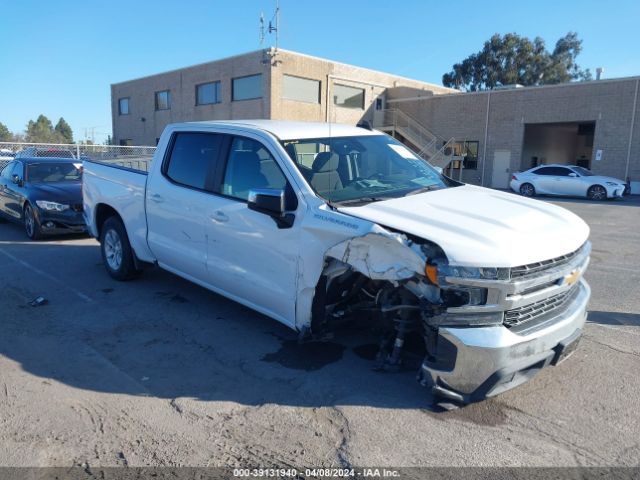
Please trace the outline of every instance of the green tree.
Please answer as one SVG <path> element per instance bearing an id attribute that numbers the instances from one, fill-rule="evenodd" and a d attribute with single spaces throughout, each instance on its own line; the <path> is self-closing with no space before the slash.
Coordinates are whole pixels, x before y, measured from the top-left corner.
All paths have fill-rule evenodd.
<path id="1" fill-rule="evenodd" d="M 73 143 L 73 133 L 71 128 L 67 122 L 61 117 L 56 125 L 54 129 L 61 138 L 61 143 Z"/>
<path id="2" fill-rule="evenodd" d="M 534 40 L 511 33 L 503 35 L 494 34 L 484 45 L 482 50 L 453 65 L 452 71 L 443 75 L 443 82 L 445 86 L 471 91 L 492 89 L 501 85 L 518 84 L 527 86 L 553 84 L 575 80 L 591 80 L 590 70 L 582 70 L 575 61 L 582 48 L 582 42 L 575 32 L 570 32 L 558 40 L 552 53 L 547 50 L 544 40 L 537 36 Z"/>
<path id="3" fill-rule="evenodd" d="M 52 123 L 45 115 L 42 114 L 38 116 L 35 122 L 31 120 L 28 122 L 26 130 L 26 138 L 27 142 L 42 143 L 56 143 L 59 139 L 58 134 L 54 130 Z"/>
<path id="4" fill-rule="evenodd" d="M 0 141 L 3 142 L 8 142 L 13 141 L 13 135 L 6 125 L 0 122 Z"/>

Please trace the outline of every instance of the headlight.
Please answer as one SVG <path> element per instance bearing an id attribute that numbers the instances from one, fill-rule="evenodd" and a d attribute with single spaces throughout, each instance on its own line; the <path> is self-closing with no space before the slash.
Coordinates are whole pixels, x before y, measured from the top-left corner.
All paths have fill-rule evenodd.
<path id="1" fill-rule="evenodd" d="M 617 186 L 618 184 L 614 182 L 606 182 L 607 185 L 612 186 Z"/>
<path id="2" fill-rule="evenodd" d="M 44 210 L 53 211 L 63 211 L 69 209 L 69 205 L 53 202 L 41 200 L 37 200 L 39 201 L 36 201 L 37 206 Z"/>
<path id="3" fill-rule="evenodd" d="M 497 280 L 506 280 L 509 276 L 509 269 L 505 268 L 488 268 L 466 267 L 451 265 L 444 265 L 442 266 L 438 266 L 438 273 L 443 278 L 448 276 L 453 277 L 478 279 Z"/>

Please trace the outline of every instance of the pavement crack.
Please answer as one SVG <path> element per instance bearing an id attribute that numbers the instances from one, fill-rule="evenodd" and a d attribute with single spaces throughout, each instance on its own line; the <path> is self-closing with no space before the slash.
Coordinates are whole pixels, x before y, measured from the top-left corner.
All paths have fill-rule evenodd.
<path id="1" fill-rule="evenodd" d="M 174 398 L 172 399 L 171 399 L 169 403 L 170 405 L 178 414 L 182 415 L 183 413 L 183 408 L 178 405 L 176 401 L 178 399 Z"/>
<path id="2" fill-rule="evenodd" d="M 585 339 L 602 346 L 622 354 L 631 355 L 636 357 L 640 357 L 639 353 L 629 351 L 618 348 L 606 343 L 600 341 L 591 336 L 585 336 Z"/>

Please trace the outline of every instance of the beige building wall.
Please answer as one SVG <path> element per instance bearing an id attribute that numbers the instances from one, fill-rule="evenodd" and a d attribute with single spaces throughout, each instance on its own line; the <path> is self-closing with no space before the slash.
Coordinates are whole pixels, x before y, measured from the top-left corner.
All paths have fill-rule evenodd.
<path id="1" fill-rule="evenodd" d="M 116 143 L 123 139 L 130 139 L 134 145 L 154 145 L 166 125 L 170 123 L 188 121 L 258 118 L 269 118 L 270 112 L 269 92 L 270 88 L 270 64 L 261 51 L 251 53 L 120 83 L 111 85 L 113 138 Z M 238 101 L 231 101 L 232 79 L 260 73 L 263 75 L 263 98 Z M 214 81 L 221 81 L 221 103 L 206 105 L 196 105 L 196 85 Z M 155 91 L 171 90 L 171 108 L 167 110 L 155 111 Z M 130 98 L 129 115 L 119 115 L 118 100 L 126 97 Z"/>
<path id="2" fill-rule="evenodd" d="M 492 160 L 496 151 L 509 151 L 511 155 L 510 172 L 521 171 L 523 164 L 523 145 L 525 124 L 538 124 L 595 121 L 595 131 L 591 161 L 591 169 L 596 173 L 624 179 L 627 174 L 634 182 L 640 182 L 640 99 L 636 100 L 636 90 L 640 81 L 640 77 L 627 78 L 483 92 L 448 95 L 420 96 L 408 91 L 389 92 L 390 106 L 400 109 L 415 118 L 427 128 L 444 138 L 453 137 L 457 140 L 480 141 L 478 169 L 465 171 L 463 181 L 491 186 L 493 170 Z M 602 150 L 602 159 L 597 162 L 595 158 L 598 150 Z M 636 112 L 632 133 L 632 125 L 634 105 Z"/>
<path id="3" fill-rule="evenodd" d="M 309 121 L 328 121 L 355 124 L 364 119 L 372 120 L 375 110 L 376 97 L 383 96 L 388 88 L 407 86 L 424 93 L 448 93 L 454 91 L 444 87 L 284 50 L 267 49 L 111 85 L 113 130 L 113 138 L 116 143 L 128 138 L 135 145 L 154 145 L 167 123 L 186 121 L 263 118 Z M 282 83 L 284 74 L 320 81 L 319 103 L 312 103 L 283 99 Z M 261 99 L 232 101 L 232 78 L 263 73 L 263 95 Z M 365 95 L 364 108 L 345 108 L 333 105 L 332 89 L 335 83 L 364 89 Z M 221 81 L 221 103 L 210 105 L 195 105 L 196 85 L 212 81 Z M 170 89 L 172 98 L 170 110 L 156 111 L 154 92 Z M 130 99 L 130 115 L 118 115 L 118 99 L 126 97 Z"/>

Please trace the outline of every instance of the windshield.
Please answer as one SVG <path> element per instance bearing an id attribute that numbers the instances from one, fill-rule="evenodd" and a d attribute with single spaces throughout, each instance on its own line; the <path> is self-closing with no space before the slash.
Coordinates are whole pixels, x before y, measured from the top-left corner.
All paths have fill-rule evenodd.
<path id="1" fill-rule="evenodd" d="M 48 162 L 46 163 L 32 163 L 27 166 L 26 182 L 35 183 L 73 182 L 81 181 L 82 163 L 69 163 L 71 162 L 59 163 Z"/>
<path id="2" fill-rule="evenodd" d="M 590 171 L 582 167 L 573 167 L 573 170 L 581 176 L 594 176 L 594 174 Z"/>
<path id="3" fill-rule="evenodd" d="M 357 136 L 291 140 L 283 141 L 283 146 L 298 168 L 318 195 L 333 203 L 349 202 L 359 200 L 363 202 L 400 197 L 408 194 L 450 187 L 452 183 L 445 178 L 423 159 L 419 157 L 398 141 L 386 135 L 366 135 Z"/>

